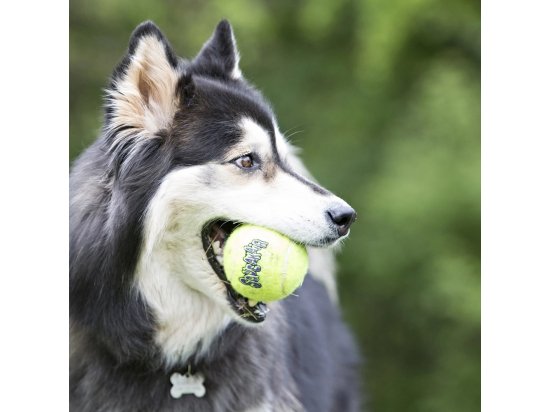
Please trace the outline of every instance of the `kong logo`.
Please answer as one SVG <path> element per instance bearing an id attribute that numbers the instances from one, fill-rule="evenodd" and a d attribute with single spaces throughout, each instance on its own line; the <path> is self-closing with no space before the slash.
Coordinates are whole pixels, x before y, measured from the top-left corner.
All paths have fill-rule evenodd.
<path id="1" fill-rule="evenodd" d="M 243 261 L 247 264 L 242 269 L 243 276 L 239 278 L 239 279 L 242 284 L 256 288 L 261 288 L 262 286 L 260 282 L 259 275 L 261 271 L 261 267 L 258 263 L 261 259 L 262 255 L 259 251 L 266 248 L 269 243 L 258 239 L 254 239 L 244 247 L 245 254 Z"/>

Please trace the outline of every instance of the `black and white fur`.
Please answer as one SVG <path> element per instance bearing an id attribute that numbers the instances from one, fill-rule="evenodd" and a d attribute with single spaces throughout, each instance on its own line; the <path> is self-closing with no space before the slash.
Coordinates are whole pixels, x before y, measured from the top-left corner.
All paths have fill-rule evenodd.
<path id="1" fill-rule="evenodd" d="M 342 200 L 314 183 L 292 147 L 280 133 L 273 112 L 257 90 L 247 83 L 238 67 L 239 57 L 230 24 L 223 20 L 195 59 L 188 61 L 177 57 L 160 30 L 151 21 L 139 25 L 131 36 L 128 52 L 114 72 L 106 96 L 105 121 L 101 137 L 74 162 L 70 180 L 70 306 L 71 329 L 70 402 L 72 411 L 354 411 L 359 409 L 358 356 L 353 342 L 339 315 L 333 275 L 334 265 L 330 246 L 348 234 L 354 211 Z M 302 287 L 286 300 L 267 304 L 270 310 L 264 322 L 257 324 L 242 319 L 229 304 L 226 284 L 216 275 L 205 254 L 201 237 L 206 224 L 218 218 L 270 227 L 309 247 L 310 270 Z M 188 394 L 177 400 L 170 396 L 170 374 L 186 371 L 190 368 L 205 375 L 206 394 L 202 399 Z M 254 167 L 244 169 L 242 159 L 253 160 Z"/>

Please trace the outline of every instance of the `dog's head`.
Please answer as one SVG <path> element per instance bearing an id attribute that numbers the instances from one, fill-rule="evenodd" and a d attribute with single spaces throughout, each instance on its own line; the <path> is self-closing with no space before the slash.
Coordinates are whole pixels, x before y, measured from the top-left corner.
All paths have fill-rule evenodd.
<path id="1" fill-rule="evenodd" d="M 198 316 L 189 312 L 191 306 L 204 308 L 207 301 L 219 309 L 225 318 L 233 318 L 248 324 L 262 322 L 267 314 L 263 304 L 254 309 L 227 284 L 219 259 L 227 235 L 240 223 L 245 222 L 271 228 L 306 246 L 323 247 L 332 245 L 348 235 L 350 226 L 355 219 L 355 212 L 346 202 L 313 182 L 291 146 L 279 131 L 274 114 L 259 92 L 247 83 L 239 68 L 239 56 L 231 27 L 227 21 L 222 21 L 196 57 L 189 61 L 177 57 L 165 37 L 153 23 L 143 23 L 132 34 L 127 55 L 115 70 L 107 95 L 105 130 L 106 148 L 112 155 L 119 184 L 125 185 L 128 196 L 126 201 L 132 202 L 133 191 L 146 185 L 148 200 L 143 212 L 141 245 L 136 272 L 136 283 L 155 313 L 160 324 L 169 329 L 170 318 L 186 317 L 179 308 L 187 308 L 187 316 Z"/>

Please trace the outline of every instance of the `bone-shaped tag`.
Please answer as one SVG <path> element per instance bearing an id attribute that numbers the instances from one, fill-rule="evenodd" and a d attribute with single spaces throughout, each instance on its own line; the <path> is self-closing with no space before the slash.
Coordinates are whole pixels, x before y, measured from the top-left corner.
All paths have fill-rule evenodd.
<path id="1" fill-rule="evenodd" d="M 170 393 L 173 398 L 177 399 L 186 394 L 192 394 L 198 397 L 203 397 L 206 390 L 203 383 L 204 381 L 204 376 L 200 373 L 193 374 L 187 373 L 184 375 L 176 372 L 171 375 L 170 379 L 172 386 Z"/>

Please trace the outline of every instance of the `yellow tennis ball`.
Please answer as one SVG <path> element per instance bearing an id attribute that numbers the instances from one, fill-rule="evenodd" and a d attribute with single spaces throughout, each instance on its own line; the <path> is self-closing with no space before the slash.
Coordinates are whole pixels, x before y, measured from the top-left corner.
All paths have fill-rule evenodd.
<path id="1" fill-rule="evenodd" d="M 306 274 L 308 266 L 308 256 L 305 248 L 278 232 L 265 228 L 248 224 L 243 224 L 233 231 L 225 242 L 223 253 L 223 261 L 225 274 L 232 287 L 243 296 L 255 301 L 268 302 L 282 299 L 294 292 L 302 283 Z"/>

